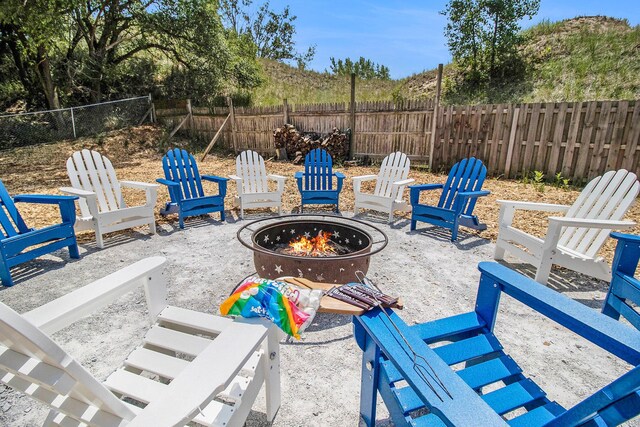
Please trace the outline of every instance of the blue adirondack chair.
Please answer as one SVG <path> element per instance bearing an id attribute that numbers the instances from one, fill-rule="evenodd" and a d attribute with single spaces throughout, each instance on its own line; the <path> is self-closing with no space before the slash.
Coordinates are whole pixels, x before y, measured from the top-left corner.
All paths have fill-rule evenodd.
<path id="1" fill-rule="evenodd" d="M 487 196 L 490 192 L 481 189 L 487 173 L 486 168 L 481 161 L 473 158 L 463 159 L 452 167 L 445 184 L 426 184 L 410 186 L 410 200 L 412 208 L 412 213 L 410 229 L 415 231 L 418 220 L 446 228 L 451 230 L 451 241 L 456 241 L 459 225 L 479 230 L 485 230 L 487 225 L 479 223 L 478 217 L 472 214 L 478 197 Z M 437 206 L 432 206 L 419 203 L 420 193 L 425 190 L 443 189 Z"/>
<path id="2" fill-rule="evenodd" d="M 344 174 L 332 171 L 332 159 L 329 153 L 322 149 L 318 148 L 309 152 L 305 157 L 305 168 L 304 172 L 296 172 L 295 177 L 301 196 L 301 212 L 303 212 L 305 204 L 336 204 L 335 212 L 339 213 L 339 195 L 343 186 Z M 337 185 L 334 186 L 333 176 L 337 178 Z"/>
<path id="3" fill-rule="evenodd" d="M 354 318 L 356 341 L 363 351 L 360 414 L 368 426 L 374 425 L 376 413 L 376 396 L 379 391 L 395 425 L 428 426 L 496 426 L 500 425 L 523 426 L 538 426 L 617 425 L 640 414 L 640 332 L 513 271 L 497 263 L 483 262 L 478 265 L 481 273 L 475 311 L 408 327 L 394 311 L 376 309 Z M 568 409 L 549 399 L 543 390 L 524 374 L 516 362 L 505 353 L 493 331 L 502 292 L 510 296 L 632 365 L 630 370 L 590 396 Z M 453 365 L 462 367 L 456 371 L 452 369 Z"/>
<path id="4" fill-rule="evenodd" d="M 612 269 L 613 273 L 608 292 L 601 312 L 617 320 L 622 316 L 626 319 L 636 328 L 640 330 L 640 314 L 633 306 L 640 307 L 640 280 L 634 277 L 640 258 L 640 236 L 614 232 L 609 235 L 618 240 L 614 257 Z"/>
<path id="5" fill-rule="evenodd" d="M 225 221 L 224 200 L 226 193 L 228 178 L 210 175 L 200 175 L 195 158 L 185 150 L 176 148 L 167 152 L 162 160 L 165 179 L 157 179 L 156 181 L 167 186 L 171 200 L 160 213 L 164 215 L 179 213 L 179 226 L 183 230 L 185 217 L 201 215 L 220 211 L 221 221 Z M 218 195 L 206 196 L 203 190 L 201 179 L 217 183 L 219 190 Z"/>
<path id="6" fill-rule="evenodd" d="M 9 268 L 62 248 L 68 247 L 71 258 L 79 258 L 79 252 L 73 227 L 76 219 L 76 214 L 74 202 L 78 197 L 74 196 L 40 195 L 17 195 L 12 198 L 9 194 L 0 180 L 0 278 L 3 286 L 12 286 L 13 284 Z M 19 202 L 45 204 L 57 204 L 60 210 L 62 223 L 38 229 L 29 228 L 20 214 L 15 204 Z M 27 250 L 36 244 L 41 246 Z"/>

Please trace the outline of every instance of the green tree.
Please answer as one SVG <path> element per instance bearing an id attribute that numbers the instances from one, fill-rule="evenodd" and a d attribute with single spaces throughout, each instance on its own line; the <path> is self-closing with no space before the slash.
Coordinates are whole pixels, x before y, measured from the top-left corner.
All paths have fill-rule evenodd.
<path id="1" fill-rule="evenodd" d="M 26 93 L 32 98 L 43 98 L 47 107 L 51 109 L 60 109 L 59 96 L 59 90 L 54 74 L 54 67 L 51 60 L 52 52 L 57 48 L 56 43 L 63 36 L 68 28 L 67 23 L 59 19 L 60 15 L 68 14 L 73 6 L 73 1 L 58 0 L 54 1 L 42 0 L 36 0 L 27 2 L 20 0 L 4 0 L 0 12 L 0 53 L 4 53 L 13 60 L 15 72 Z"/>
<path id="2" fill-rule="evenodd" d="M 381 64 L 378 64 L 368 59 L 361 57 L 355 62 L 348 57 L 343 60 L 330 57 L 330 72 L 336 75 L 348 75 L 355 73 L 358 78 L 365 79 L 376 79 L 390 80 L 390 72 L 389 68 Z"/>
<path id="3" fill-rule="evenodd" d="M 27 2 L 20 0 L 4 0 L 0 13 L 0 53 L 5 64 L 8 57 L 12 58 L 16 74 L 27 92 L 43 93 L 48 108 L 59 107 L 58 95 L 62 94 L 76 100 L 97 102 L 114 94 L 116 90 L 135 92 L 135 88 L 152 86 L 162 79 L 162 68 L 170 70 L 169 76 L 182 75 L 182 83 L 192 80 L 191 86 L 182 89 L 195 91 L 187 95 L 194 97 L 210 97 L 229 86 L 248 88 L 254 87 L 260 82 L 255 45 L 246 37 L 239 37 L 226 31 L 221 22 L 216 3 L 208 0 L 148 0 L 144 2 L 125 0 L 35 0 Z M 180 86 L 158 85 L 165 91 L 181 88 Z M 5 73 L 8 67 L 2 66 L 0 71 Z M 149 75 L 138 75 L 143 70 Z"/>
<path id="4" fill-rule="evenodd" d="M 448 18 L 445 34 L 454 62 L 463 72 L 465 85 L 476 89 L 487 84 L 502 84 L 506 78 L 513 79 L 520 77 L 524 69 L 523 61 L 518 51 L 523 41 L 519 21 L 526 17 L 530 19 L 537 13 L 541 0 L 450 0 L 442 14 Z"/>
<path id="5" fill-rule="evenodd" d="M 269 1 L 263 2 L 252 15 L 251 11 L 254 0 L 221 0 L 219 9 L 222 18 L 228 29 L 240 36 L 246 35 L 255 43 L 258 57 L 282 61 L 291 60 L 296 62 L 300 68 L 304 68 L 308 62 L 312 60 L 315 55 L 315 45 L 308 47 L 306 51 L 300 52 L 296 51 L 294 38 L 296 31 L 294 22 L 298 18 L 291 13 L 288 5 L 282 12 L 278 13 L 270 9 Z"/>

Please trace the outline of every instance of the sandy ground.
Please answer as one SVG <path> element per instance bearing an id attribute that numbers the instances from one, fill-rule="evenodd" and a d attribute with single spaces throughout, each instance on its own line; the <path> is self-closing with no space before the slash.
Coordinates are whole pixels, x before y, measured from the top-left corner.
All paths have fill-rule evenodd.
<path id="1" fill-rule="evenodd" d="M 173 219 L 158 225 L 158 235 L 151 236 L 144 230 L 117 234 L 107 240 L 107 248 L 99 251 L 91 240 L 81 244 L 81 260 L 70 260 L 65 250 L 39 258 L 14 270 L 16 286 L 0 290 L 0 301 L 20 312 L 29 310 L 145 257 L 161 255 L 168 259 L 169 304 L 216 314 L 220 304 L 242 278 L 254 271 L 251 252 L 236 241 L 236 231 L 248 221 L 238 221 L 236 212 L 229 212 L 226 223 L 219 223 L 218 216 L 190 219 L 183 231 Z M 479 276 L 477 263 L 491 259 L 494 246 L 489 240 L 462 231 L 458 242 L 451 244 L 448 232 L 422 224 L 417 232 L 410 232 L 407 219 L 400 219 L 390 226 L 379 224 L 389 237 L 389 246 L 372 259 L 369 276 L 387 293 L 403 297 L 407 305 L 400 315 L 409 323 L 421 322 L 472 310 Z M 351 426 L 359 423 L 360 351 L 353 338 L 351 320 L 348 316 L 319 314 L 300 341 L 281 344 L 282 405 L 273 426 Z M 552 398 L 566 407 L 574 404 L 629 369 L 628 365 L 506 297 L 502 302 L 497 332 L 508 351 Z M 147 328 L 144 298 L 140 290 L 124 297 L 101 312 L 55 334 L 54 339 L 100 379 L 106 378 L 137 345 Z M 15 426 L 40 425 L 47 412 L 44 406 L 22 395 L 1 387 L 0 392 L 0 425 Z M 550 286 L 598 310 L 605 295 L 606 284 L 586 277 L 556 271 Z M 248 426 L 267 425 L 262 391 L 248 419 Z M 390 424 L 382 404 L 377 418 L 382 426 Z M 531 275 L 526 266 L 511 264 Z M 379 221 L 373 216 L 364 216 L 367 220 Z"/>

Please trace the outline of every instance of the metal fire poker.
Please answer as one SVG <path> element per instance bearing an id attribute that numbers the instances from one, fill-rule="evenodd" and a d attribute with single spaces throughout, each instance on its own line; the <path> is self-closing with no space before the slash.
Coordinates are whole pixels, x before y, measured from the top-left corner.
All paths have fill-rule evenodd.
<path id="1" fill-rule="evenodd" d="M 453 399 L 453 397 L 450 393 L 429 362 L 421 355 L 416 352 L 382 305 L 376 296 L 372 297 L 379 303 L 379 307 L 406 345 L 404 348 L 406 353 L 412 357 L 413 369 L 416 373 L 429 387 L 434 394 L 443 402 L 445 401 L 436 390 L 434 386 L 430 383 L 429 377 L 438 384 L 451 399 Z M 382 293 L 382 291 L 369 279 L 360 272 L 356 272 L 356 276 L 362 285 L 371 287 Z M 420 360 L 428 366 L 426 367 L 418 362 Z"/>

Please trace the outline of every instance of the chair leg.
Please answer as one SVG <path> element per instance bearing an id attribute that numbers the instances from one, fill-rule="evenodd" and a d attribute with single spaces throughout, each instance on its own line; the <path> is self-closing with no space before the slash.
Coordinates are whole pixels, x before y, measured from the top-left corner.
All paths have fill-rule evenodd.
<path id="1" fill-rule="evenodd" d="M 79 250 L 76 239 L 74 238 L 73 242 L 74 243 L 68 246 L 70 257 L 71 258 L 75 259 L 79 259 L 80 257 Z"/>
<path id="2" fill-rule="evenodd" d="M 503 260 L 506 252 L 505 248 L 502 244 L 500 240 L 498 239 L 494 253 L 494 260 Z"/>
<path id="3" fill-rule="evenodd" d="M 457 221 L 453 224 L 451 231 L 451 241 L 453 242 L 457 240 L 458 230 L 459 227 Z"/>
<path id="4" fill-rule="evenodd" d="M 380 370 L 379 360 L 380 358 L 380 351 L 371 337 L 366 334 L 366 339 L 365 348 L 363 352 L 361 372 L 360 409 L 360 416 L 365 425 L 372 427 L 375 425 L 377 396 L 377 387 Z"/>
<path id="5" fill-rule="evenodd" d="M 184 219 L 182 213 L 179 213 L 179 227 L 182 229 L 184 229 Z"/>
<path id="6" fill-rule="evenodd" d="M 410 223 L 410 231 L 414 231 L 416 230 L 417 220 L 412 219 Z"/>
<path id="7" fill-rule="evenodd" d="M 3 258 L 2 254 L 0 254 L 0 279 L 2 283 L 2 285 L 6 287 L 10 287 L 14 284 L 12 279 L 11 277 L 10 270 L 5 261 Z"/>
<path id="8" fill-rule="evenodd" d="M 272 327 L 265 341 L 267 349 L 264 356 L 265 370 L 265 389 L 267 413 L 267 421 L 272 423 L 281 404 L 280 364 L 279 332 L 277 328 Z"/>
<path id="9" fill-rule="evenodd" d="M 535 281 L 544 285 L 547 285 L 552 265 L 552 257 L 547 255 L 546 257 L 544 253 L 543 256 L 536 270 Z"/>
<path id="10" fill-rule="evenodd" d="M 391 223 L 394 221 L 394 213 L 392 209 L 389 214 L 389 217 L 388 222 Z"/>
<path id="11" fill-rule="evenodd" d="M 225 213 L 224 208 L 220 211 L 221 221 L 224 222 L 225 220 Z"/>
<path id="12" fill-rule="evenodd" d="M 96 228 L 95 234 L 96 236 L 96 243 L 98 248 L 103 249 L 104 249 L 104 242 L 102 234 L 99 228 Z"/>
<path id="13" fill-rule="evenodd" d="M 150 231 L 151 234 L 156 234 L 156 227 L 155 218 L 153 218 L 148 224 Z"/>

